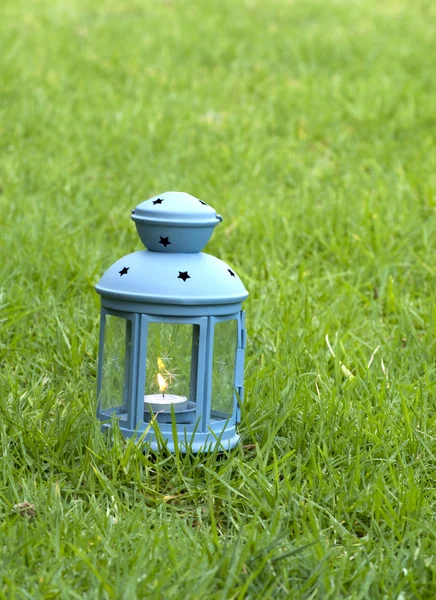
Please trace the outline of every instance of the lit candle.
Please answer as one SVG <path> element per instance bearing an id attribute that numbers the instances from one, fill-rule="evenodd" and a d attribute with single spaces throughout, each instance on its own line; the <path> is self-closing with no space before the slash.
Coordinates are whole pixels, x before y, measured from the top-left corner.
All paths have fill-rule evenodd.
<path id="1" fill-rule="evenodd" d="M 158 412 L 165 411 L 170 412 L 173 405 L 175 411 L 180 411 L 188 409 L 188 399 L 184 396 L 169 394 L 165 395 L 165 391 L 168 387 L 168 383 L 160 373 L 157 373 L 157 380 L 160 393 L 148 394 L 144 396 L 144 409 L 148 411 Z M 158 365 L 160 369 L 164 367 L 162 360 L 158 358 Z"/>

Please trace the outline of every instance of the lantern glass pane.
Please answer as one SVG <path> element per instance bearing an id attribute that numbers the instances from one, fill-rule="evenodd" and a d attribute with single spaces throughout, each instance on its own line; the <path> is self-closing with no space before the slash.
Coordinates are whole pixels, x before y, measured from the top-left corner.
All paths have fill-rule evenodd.
<path id="1" fill-rule="evenodd" d="M 214 332 L 213 364 L 212 373 L 212 386 L 211 417 L 214 419 L 226 419 L 230 417 L 233 411 L 235 387 L 234 385 L 235 377 L 235 367 L 238 332 L 238 324 L 237 320 L 230 320 L 215 323 Z"/>
<path id="2" fill-rule="evenodd" d="M 150 322 L 148 326 L 145 391 L 145 395 L 157 395 L 170 400 L 172 396 L 181 396 L 192 402 L 195 402 L 196 383 L 199 337 L 199 325 L 172 323 L 160 323 Z"/>
<path id="3" fill-rule="evenodd" d="M 100 408 L 102 412 L 109 415 L 114 411 L 122 421 L 127 419 L 128 377 L 130 360 L 132 324 L 131 321 L 112 315 L 106 315 L 105 324 L 102 375 L 102 383 L 100 393 Z"/>

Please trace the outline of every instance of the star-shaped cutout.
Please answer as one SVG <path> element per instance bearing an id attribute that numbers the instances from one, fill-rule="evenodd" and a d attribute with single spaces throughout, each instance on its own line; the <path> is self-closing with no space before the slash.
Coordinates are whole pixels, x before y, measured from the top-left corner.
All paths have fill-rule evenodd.
<path id="1" fill-rule="evenodd" d="M 227 269 L 231 276 L 234 277 L 235 277 L 235 273 L 230 269 Z"/>
<path id="2" fill-rule="evenodd" d="M 123 269 L 119 271 L 120 276 L 126 275 L 127 274 L 130 267 L 123 267 Z"/>
<path id="3" fill-rule="evenodd" d="M 169 237 L 164 237 L 160 236 L 160 240 L 159 243 L 163 245 L 165 248 L 169 245 L 171 245 L 171 242 L 169 241 Z"/>
<path id="4" fill-rule="evenodd" d="M 202 205 L 206 205 L 207 207 L 207 203 L 203 202 L 205 201 L 200 200 L 199 201 Z"/>
<path id="5" fill-rule="evenodd" d="M 159 204 L 163 204 L 161 203 L 165 200 L 164 199 L 158 198 L 158 199 L 153 201 L 152 204 L 154 205 Z"/>
<path id="6" fill-rule="evenodd" d="M 179 274 L 177 278 L 178 278 L 182 279 L 185 283 L 188 278 L 191 278 L 186 270 L 185 272 L 180 272 L 179 270 Z"/>

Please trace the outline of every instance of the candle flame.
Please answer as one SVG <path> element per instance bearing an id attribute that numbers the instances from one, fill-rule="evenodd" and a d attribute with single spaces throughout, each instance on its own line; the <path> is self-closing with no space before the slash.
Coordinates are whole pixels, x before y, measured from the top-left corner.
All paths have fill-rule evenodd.
<path id="1" fill-rule="evenodd" d="M 164 393 L 165 391 L 168 387 L 168 383 L 160 373 L 158 373 L 157 376 L 158 385 L 161 393 Z"/>

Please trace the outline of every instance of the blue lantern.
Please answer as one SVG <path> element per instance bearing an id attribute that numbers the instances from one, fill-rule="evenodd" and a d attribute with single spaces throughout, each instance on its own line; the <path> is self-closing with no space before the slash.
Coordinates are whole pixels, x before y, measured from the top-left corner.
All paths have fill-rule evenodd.
<path id="1" fill-rule="evenodd" d="M 98 402 L 97 415 L 104 429 L 111 426 L 112 414 L 116 415 L 122 433 L 128 437 L 145 433 L 145 439 L 154 451 L 160 447 L 160 440 L 164 440 L 169 450 L 173 452 L 177 443 L 184 452 L 189 448 L 194 452 L 210 450 L 215 447 L 230 449 L 238 443 L 237 425 L 240 415 L 239 403 L 243 398 L 243 376 L 246 335 L 242 303 L 249 295 L 235 271 L 219 259 L 201 252 L 222 217 L 204 202 L 185 193 L 166 192 L 138 205 L 131 213 L 139 235 L 147 250 L 138 251 L 121 258 L 107 270 L 95 288 L 101 297 L 101 322 L 98 373 Z"/>

